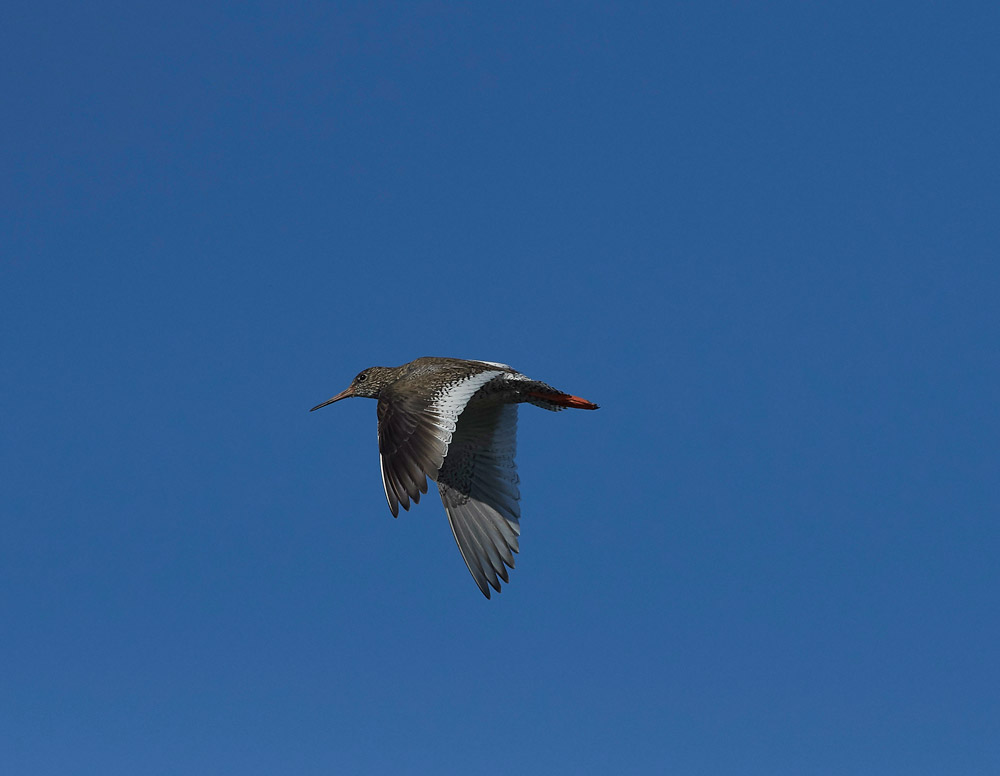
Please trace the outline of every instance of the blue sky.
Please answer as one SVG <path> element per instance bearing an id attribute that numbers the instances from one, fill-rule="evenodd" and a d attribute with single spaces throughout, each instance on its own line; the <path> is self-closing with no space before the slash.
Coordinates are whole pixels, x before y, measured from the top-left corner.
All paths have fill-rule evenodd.
<path id="1" fill-rule="evenodd" d="M 977 774 L 1000 771 L 999 291 L 998 12 L 992 3 L 266 3 L 39 3 L 9 9 L 0 36 L 4 120 L 0 124 L 0 320 L 3 417 L 0 438 L 0 772 L 12 774 L 398 773 Z M 436 496 L 393 520 L 380 488 L 373 402 L 359 399 L 309 414 L 367 365 L 395 365 L 426 354 L 496 360 L 602 405 L 598 413 L 521 411 L 522 542 L 511 584 L 487 602 L 465 569 Z"/>

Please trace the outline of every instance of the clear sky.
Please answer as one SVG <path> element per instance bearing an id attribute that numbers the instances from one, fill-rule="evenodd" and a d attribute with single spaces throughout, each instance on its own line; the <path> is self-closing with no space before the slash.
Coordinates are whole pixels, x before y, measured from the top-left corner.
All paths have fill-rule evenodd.
<path id="1" fill-rule="evenodd" d="M 0 324 L 0 772 L 11 775 L 436 773 L 599 774 L 1000 774 L 1000 312 L 1000 10 L 991 2 L 805 3 L 36 3 L 7 8 L 0 32 Z M 601 405 L 599 412 L 520 411 L 521 550 L 509 587 L 487 602 L 465 568 L 435 494 L 394 521 L 381 493 L 374 401 L 355 399 L 309 414 L 366 366 L 399 364 L 427 354 L 499 361 Z"/>

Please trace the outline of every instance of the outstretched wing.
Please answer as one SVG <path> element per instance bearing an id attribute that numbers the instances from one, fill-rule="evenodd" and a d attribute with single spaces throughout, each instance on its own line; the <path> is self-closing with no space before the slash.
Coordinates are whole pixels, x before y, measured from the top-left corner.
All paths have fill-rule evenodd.
<path id="1" fill-rule="evenodd" d="M 435 480 L 448 452 L 458 419 L 470 399 L 480 388 L 503 372 L 488 370 L 446 384 L 429 397 L 419 391 L 408 390 L 407 381 L 400 381 L 383 392 L 378 404 L 378 433 L 381 469 L 385 493 L 392 515 L 398 516 L 400 503 L 408 511 L 411 501 L 418 502 L 421 493 L 427 493 L 427 476 Z"/>
<path id="2" fill-rule="evenodd" d="M 517 404 L 489 404 L 468 407 L 459 417 L 447 455 L 438 474 L 438 486 L 453 534 L 468 568 L 485 596 L 490 597 L 490 586 L 500 592 L 500 580 L 508 581 L 507 567 L 514 568 L 513 554 L 518 551 L 519 522 L 520 518 L 518 480 L 515 463 Z"/>

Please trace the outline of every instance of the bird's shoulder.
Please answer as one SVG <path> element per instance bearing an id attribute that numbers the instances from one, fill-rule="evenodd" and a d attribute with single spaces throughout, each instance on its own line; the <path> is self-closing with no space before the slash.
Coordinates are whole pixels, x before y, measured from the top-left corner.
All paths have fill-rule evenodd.
<path id="1" fill-rule="evenodd" d="M 380 396 L 380 417 L 391 410 L 408 414 L 427 413 L 435 416 L 455 418 L 463 411 L 471 398 L 484 389 L 488 392 L 494 392 L 488 386 L 519 377 L 519 373 L 511 367 L 497 363 L 427 357 L 411 362 L 397 380 L 383 390 Z"/>
<path id="2" fill-rule="evenodd" d="M 466 374 L 480 371 L 495 370 L 513 374 L 517 374 L 517 370 L 507 364 L 489 361 L 446 357 L 432 357 L 418 357 L 406 365 L 406 374 L 420 374 L 430 372 L 453 372 L 459 374 Z"/>
<path id="3" fill-rule="evenodd" d="M 452 385 L 469 381 L 478 382 L 481 374 L 490 373 L 491 377 L 498 376 L 511 377 L 520 375 L 514 368 L 501 363 L 451 358 L 421 357 L 409 363 L 393 386 L 398 392 L 410 392 L 423 386 L 423 393 L 434 392 L 446 390 Z"/>

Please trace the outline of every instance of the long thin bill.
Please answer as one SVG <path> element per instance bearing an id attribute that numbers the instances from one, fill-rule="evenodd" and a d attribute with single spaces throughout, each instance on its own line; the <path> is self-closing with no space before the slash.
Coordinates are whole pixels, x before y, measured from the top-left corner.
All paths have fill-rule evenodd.
<path id="1" fill-rule="evenodd" d="M 320 409 L 342 399 L 350 397 L 354 395 L 353 386 L 351 386 L 335 396 L 324 402 L 310 409 L 310 412 Z"/>

